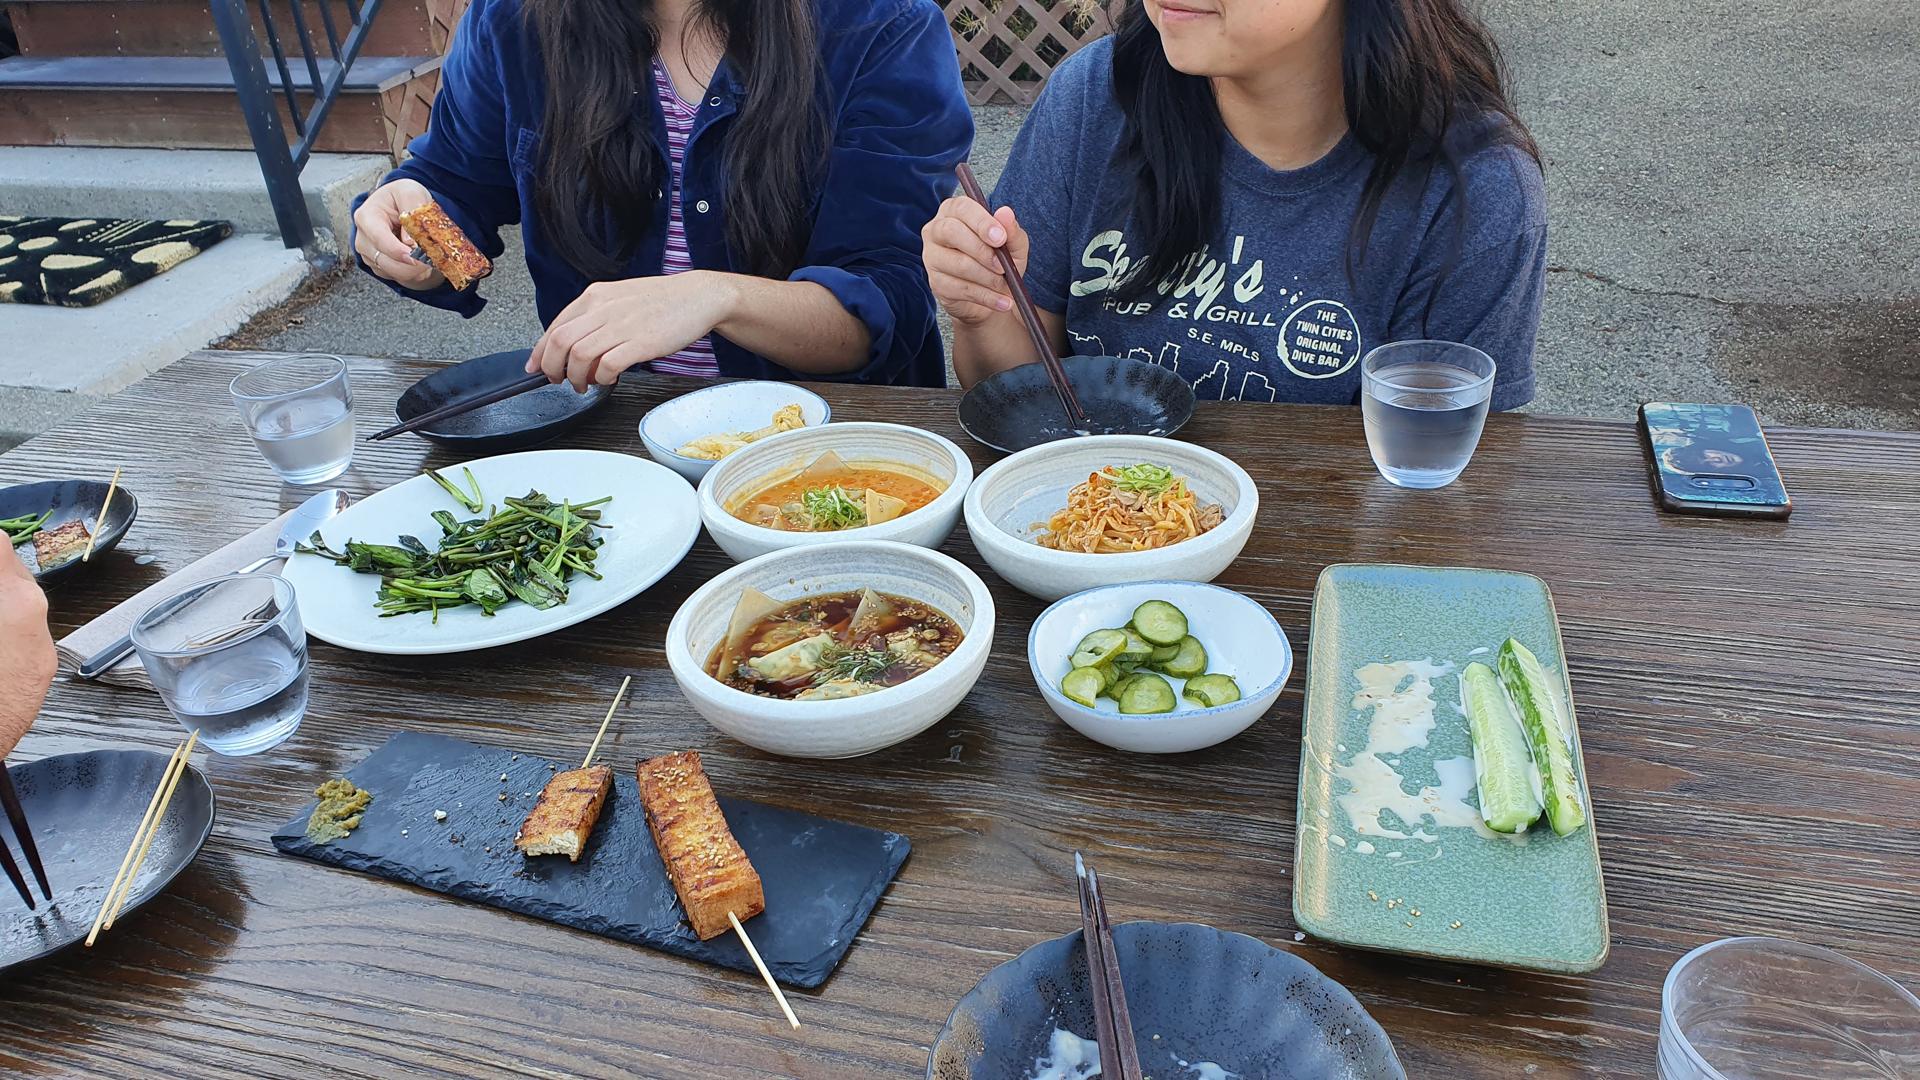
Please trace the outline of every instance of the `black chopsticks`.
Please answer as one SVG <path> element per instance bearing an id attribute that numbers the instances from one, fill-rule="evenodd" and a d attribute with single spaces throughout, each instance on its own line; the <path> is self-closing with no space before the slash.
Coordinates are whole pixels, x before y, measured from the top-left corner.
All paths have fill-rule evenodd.
<path id="1" fill-rule="evenodd" d="M 0 762 L 0 803 L 43 895 L 50 904 L 53 897 L 43 864 L 30 830 L 28 822 L 4 762 Z M 0 864 L 30 910 L 37 906 L 3 838 L 0 838 Z"/>
<path id="2" fill-rule="evenodd" d="M 419 429 L 438 422 L 550 384 L 545 374 L 535 372 L 511 384 L 486 391 L 441 407 L 381 430 L 368 437 L 367 441 L 380 441 Z"/>
<path id="3" fill-rule="evenodd" d="M 1083 927 L 1083 938 L 1092 992 L 1102 1075 L 1118 1080 L 1144 1080 L 1122 979 L 1114 949 L 1110 923 L 1099 888 L 1098 874 L 1086 866 L 1080 853 L 1075 852 L 1075 865 Z"/>
<path id="4" fill-rule="evenodd" d="M 1002 273 L 1007 282 L 1015 305 L 1071 425 L 1076 428 L 1088 428 L 1089 421 L 1074 392 L 1060 359 L 1039 320 L 1037 311 L 1011 256 L 1003 246 L 995 249 Z M 967 163 L 963 161 L 956 166 L 956 175 L 965 194 L 991 213 L 992 208 Z"/>

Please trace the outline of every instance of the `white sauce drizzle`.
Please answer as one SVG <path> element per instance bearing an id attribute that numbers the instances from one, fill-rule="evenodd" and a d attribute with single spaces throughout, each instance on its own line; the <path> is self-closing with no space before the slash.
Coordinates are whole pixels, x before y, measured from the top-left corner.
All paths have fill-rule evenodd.
<path id="1" fill-rule="evenodd" d="M 1478 811 L 1465 800 L 1474 789 L 1474 765 L 1472 757 L 1447 758 L 1433 762 L 1440 784 L 1409 794 L 1404 787 L 1404 778 L 1383 757 L 1425 747 L 1436 722 L 1432 679 L 1452 672 L 1453 665 L 1427 660 L 1367 664 L 1355 672 L 1360 684 L 1351 707 L 1370 712 L 1367 744 L 1344 764 L 1335 764 L 1333 774 L 1348 781 L 1349 791 L 1335 798 L 1355 832 L 1364 837 L 1420 840 L 1429 844 L 1439 839 L 1432 828 L 1470 828 L 1491 839 L 1502 836 L 1485 828 Z M 1401 831 L 1381 824 L 1381 816 L 1391 810 L 1412 832 Z"/>
<path id="2" fill-rule="evenodd" d="M 1035 1062 L 1029 1080 L 1088 1080 L 1100 1073 L 1099 1052 L 1097 1040 L 1084 1039 L 1065 1029 L 1057 1028 L 1051 1033 L 1047 1054 Z"/>

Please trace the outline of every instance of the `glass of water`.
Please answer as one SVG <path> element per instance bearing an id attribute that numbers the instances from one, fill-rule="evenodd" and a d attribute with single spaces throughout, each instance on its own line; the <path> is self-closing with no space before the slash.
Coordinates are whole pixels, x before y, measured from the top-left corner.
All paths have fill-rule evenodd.
<path id="1" fill-rule="evenodd" d="M 1367 442 L 1378 471 L 1387 481 L 1405 488 L 1430 489 L 1450 485 L 1466 467 L 1479 441 L 1489 407 L 1496 364 L 1486 353 L 1465 344 L 1429 340 L 1412 340 L 1385 344 L 1372 349 L 1362 361 L 1362 408 Z"/>
<path id="2" fill-rule="evenodd" d="M 292 586 L 276 574 L 232 574 L 206 581 L 156 604 L 137 619 L 129 635 L 148 674 L 166 705 L 189 731 L 198 731 L 201 744 L 225 756 L 244 756 L 268 750 L 289 738 L 302 721 L 308 698 L 308 665 L 306 639 Z"/>
<path id="3" fill-rule="evenodd" d="M 352 403 L 345 360 L 338 356 L 322 354 L 294 354 L 267 361 L 233 378 L 229 391 L 259 449 L 275 472 L 288 484 L 317 485 L 338 476 L 350 465 L 354 447 Z"/>
<path id="4" fill-rule="evenodd" d="M 1737 936 L 1696 947 L 1673 966 L 1663 985 L 1657 1073 L 1661 1080 L 1893 1080 L 1920 1076 L 1920 1000 L 1878 972 L 1834 951 L 1778 938 Z"/>

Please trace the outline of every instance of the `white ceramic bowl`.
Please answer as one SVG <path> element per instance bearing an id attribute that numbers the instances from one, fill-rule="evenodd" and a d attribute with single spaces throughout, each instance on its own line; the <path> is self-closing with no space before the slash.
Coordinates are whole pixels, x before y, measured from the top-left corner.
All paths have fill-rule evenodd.
<path id="1" fill-rule="evenodd" d="M 1239 555 L 1250 536 L 1258 507 L 1258 490 L 1248 474 L 1228 458 L 1198 445 L 1161 437 L 1116 435 L 1084 437 L 1045 444 L 1012 455 L 987 469 L 965 495 L 964 512 L 971 539 L 987 563 L 1009 583 L 1035 597 L 1049 601 L 1101 585 L 1166 579 L 1209 581 L 1224 571 Z M 1048 518 L 1066 505 L 1068 492 L 1104 466 L 1144 463 L 1164 465 L 1185 478 L 1202 503 L 1220 503 L 1226 515 L 1222 524 L 1197 537 L 1151 551 L 1108 554 L 1057 551 L 1039 546 L 1031 538 Z"/>
<path id="2" fill-rule="evenodd" d="M 955 528 L 974 472 L 969 458 L 950 440 L 918 428 L 890 423 L 851 422 L 787 432 L 750 445 L 720 461 L 698 485 L 702 521 L 717 544 L 739 562 L 782 549 L 861 540 L 896 541 L 934 549 L 944 542 Z M 831 449 L 849 463 L 876 462 L 902 464 L 945 483 L 945 490 L 927 506 L 885 523 L 826 533 L 787 532 L 746 523 L 725 510 L 728 504 L 806 466 Z"/>
<path id="3" fill-rule="evenodd" d="M 692 707 L 719 731 L 759 749 L 792 757 L 845 758 L 874 752 L 920 734 L 956 707 L 980 677 L 991 648 L 995 622 L 993 598 L 978 575 L 948 556 L 910 544 L 868 541 L 813 545 L 786 549 L 741 564 L 716 576 L 692 595 L 675 613 L 665 639 L 670 670 Z M 795 701 L 761 697 L 730 687 L 709 675 L 705 666 L 723 639 L 742 589 L 753 586 L 780 600 L 865 588 L 924 601 L 954 620 L 966 636 L 957 650 L 936 666 L 903 684 L 859 697 L 830 701 Z"/>
<path id="4" fill-rule="evenodd" d="M 670 468 L 697 486 L 717 462 L 678 454 L 677 449 L 703 436 L 756 430 L 769 425 L 776 410 L 787 404 L 800 404 L 804 423 L 811 428 L 829 423 L 832 409 L 821 396 L 794 384 L 772 381 L 742 381 L 719 383 L 669 399 L 647 411 L 637 428 L 643 444 L 654 460 Z"/>
<path id="5" fill-rule="evenodd" d="M 1266 714 L 1281 693 L 1292 668 L 1292 650 L 1284 630 L 1260 602 L 1215 585 L 1186 581 L 1153 581 L 1106 586 L 1074 594 L 1051 605 L 1032 623 L 1028 645 L 1030 669 L 1042 694 L 1059 718 L 1086 737 L 1117 749 L 1146 753 L 1178 753 L 1206 748 L 1236 736 Z M 1140 603 L 1157 599 L 1172 603 L 1188 616 L 1191 633 L 1208 650 L 1208 672 L 1233 676 L 1243 695 L 1239 701 L 1204 709 L 1181 697 L 1174 713 L 1123 716 L 1112 699 L 1101 698 L 1093 709 L 1064 697 L 1058 686 L 1070 669 L 1070 657 L 1082 637 L 1096 629 L 1125 626 Z M 1185 680 L 1168 677 L 1178 696 Z"/>

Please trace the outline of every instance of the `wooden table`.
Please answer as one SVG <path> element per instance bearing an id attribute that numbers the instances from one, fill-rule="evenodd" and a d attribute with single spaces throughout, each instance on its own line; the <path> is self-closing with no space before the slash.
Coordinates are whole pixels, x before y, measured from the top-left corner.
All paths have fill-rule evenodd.
<path id="1" fill-rule="evenodd" d="M 1400 492 L 1375 477 L 1353 409 L 1204 405 L 1183 435 L 1237 458 L 1263 486 L 1261 518 L 1248 550 L 1221 581 L 1266 603 L 1305 659 L 1310 594 L 1321 567 L 1338 560 L 1460 564 L 1533 571 L 1552 584 L 1572 665 L 1610 900 L 1612 959 L 1592 977 L 1545 977 L 1373 955 L 1296 939 L 1289 906 L 1302 680 L 1249 732 L 1215 749 L 1165 760 L 1104 749 L 1056 723 L 1030 684 L 1024 631 L 1041 606 L 994 579 L 961 533 L 947 549 L 987 576 L 1001 609 L 987 674 L 957 712 L 918 739 L 857 761 L 809 763 L 763 755 L 716 734 L 687 709 L 664 667 L 661 636 L 676 605 L 727 561 L 704 540 L 666 581 L 614 612 L 525 646 L 439 658 L 360 656 L 315 643 L 312 706 L 296 739 L 258 758 L 201 758 L 221 802 L 213 841 L 171 890 L 96 946 L 8 975 L 0 989 L 0 1072 L 37 1075 L 380 1076 L 915 1077 L 955 1000 L 994 964 L 1077 926 L 1070 852 L 1084 848 L 1102 870 L 1115 919 L 1195 920 L 1255 935 L 1294 951 L 1349 987 L 1392 1036 L 1412 1077 L 1651 1076 L 1662 976 L 1683 951 L 1724 934 L 1774 933 L 1838 948 L 1911 985 L 1920 975 L 1920 484 L 1920 436 L 1863 432 L 1777 431 L 1772 442 L 1800 509 L 1790 524 L 1682 518 L 1655 511 L 1635 430 L 1625 423 L 1498 415 L 1463 481 L 1441 492 Z M 608 760 L 698 747 L 721 790 L 909 834 L 915 853 L 834 978 L 817 992 L 792 995 L 805 1028 L 790 1033 L 757 980 L 277 854 L 266 840 L 322 779 L 340 773 L 400 728 L 431 730 L 557 757 L 574 754 L 624 672 L 636 681 Z M 119 463 L 142 504 L 136 528 L 100 570 L 54 591 L 57 634 L 303 498 L 274 480 L 226 400 L 235 356 L 200 353 L 0 458 L 0 483 L 108 473 Z M 62 682 L 18 759 L 107 746 L 173 747 L 181 731 L 152 694 Z M 954 392 L 822 387 L 840 417 L 916 423 L 958 440 Z M 367 493 L 453 459 L 423 441 L 363 445 L 343 485 Z M 633 384 L 567 444 L 641 453 L 634 426 L 645 407 L 687 383 Z M 373 431 L 426 362 L 356 360 L 353 375 L 360 433 Z"/>

